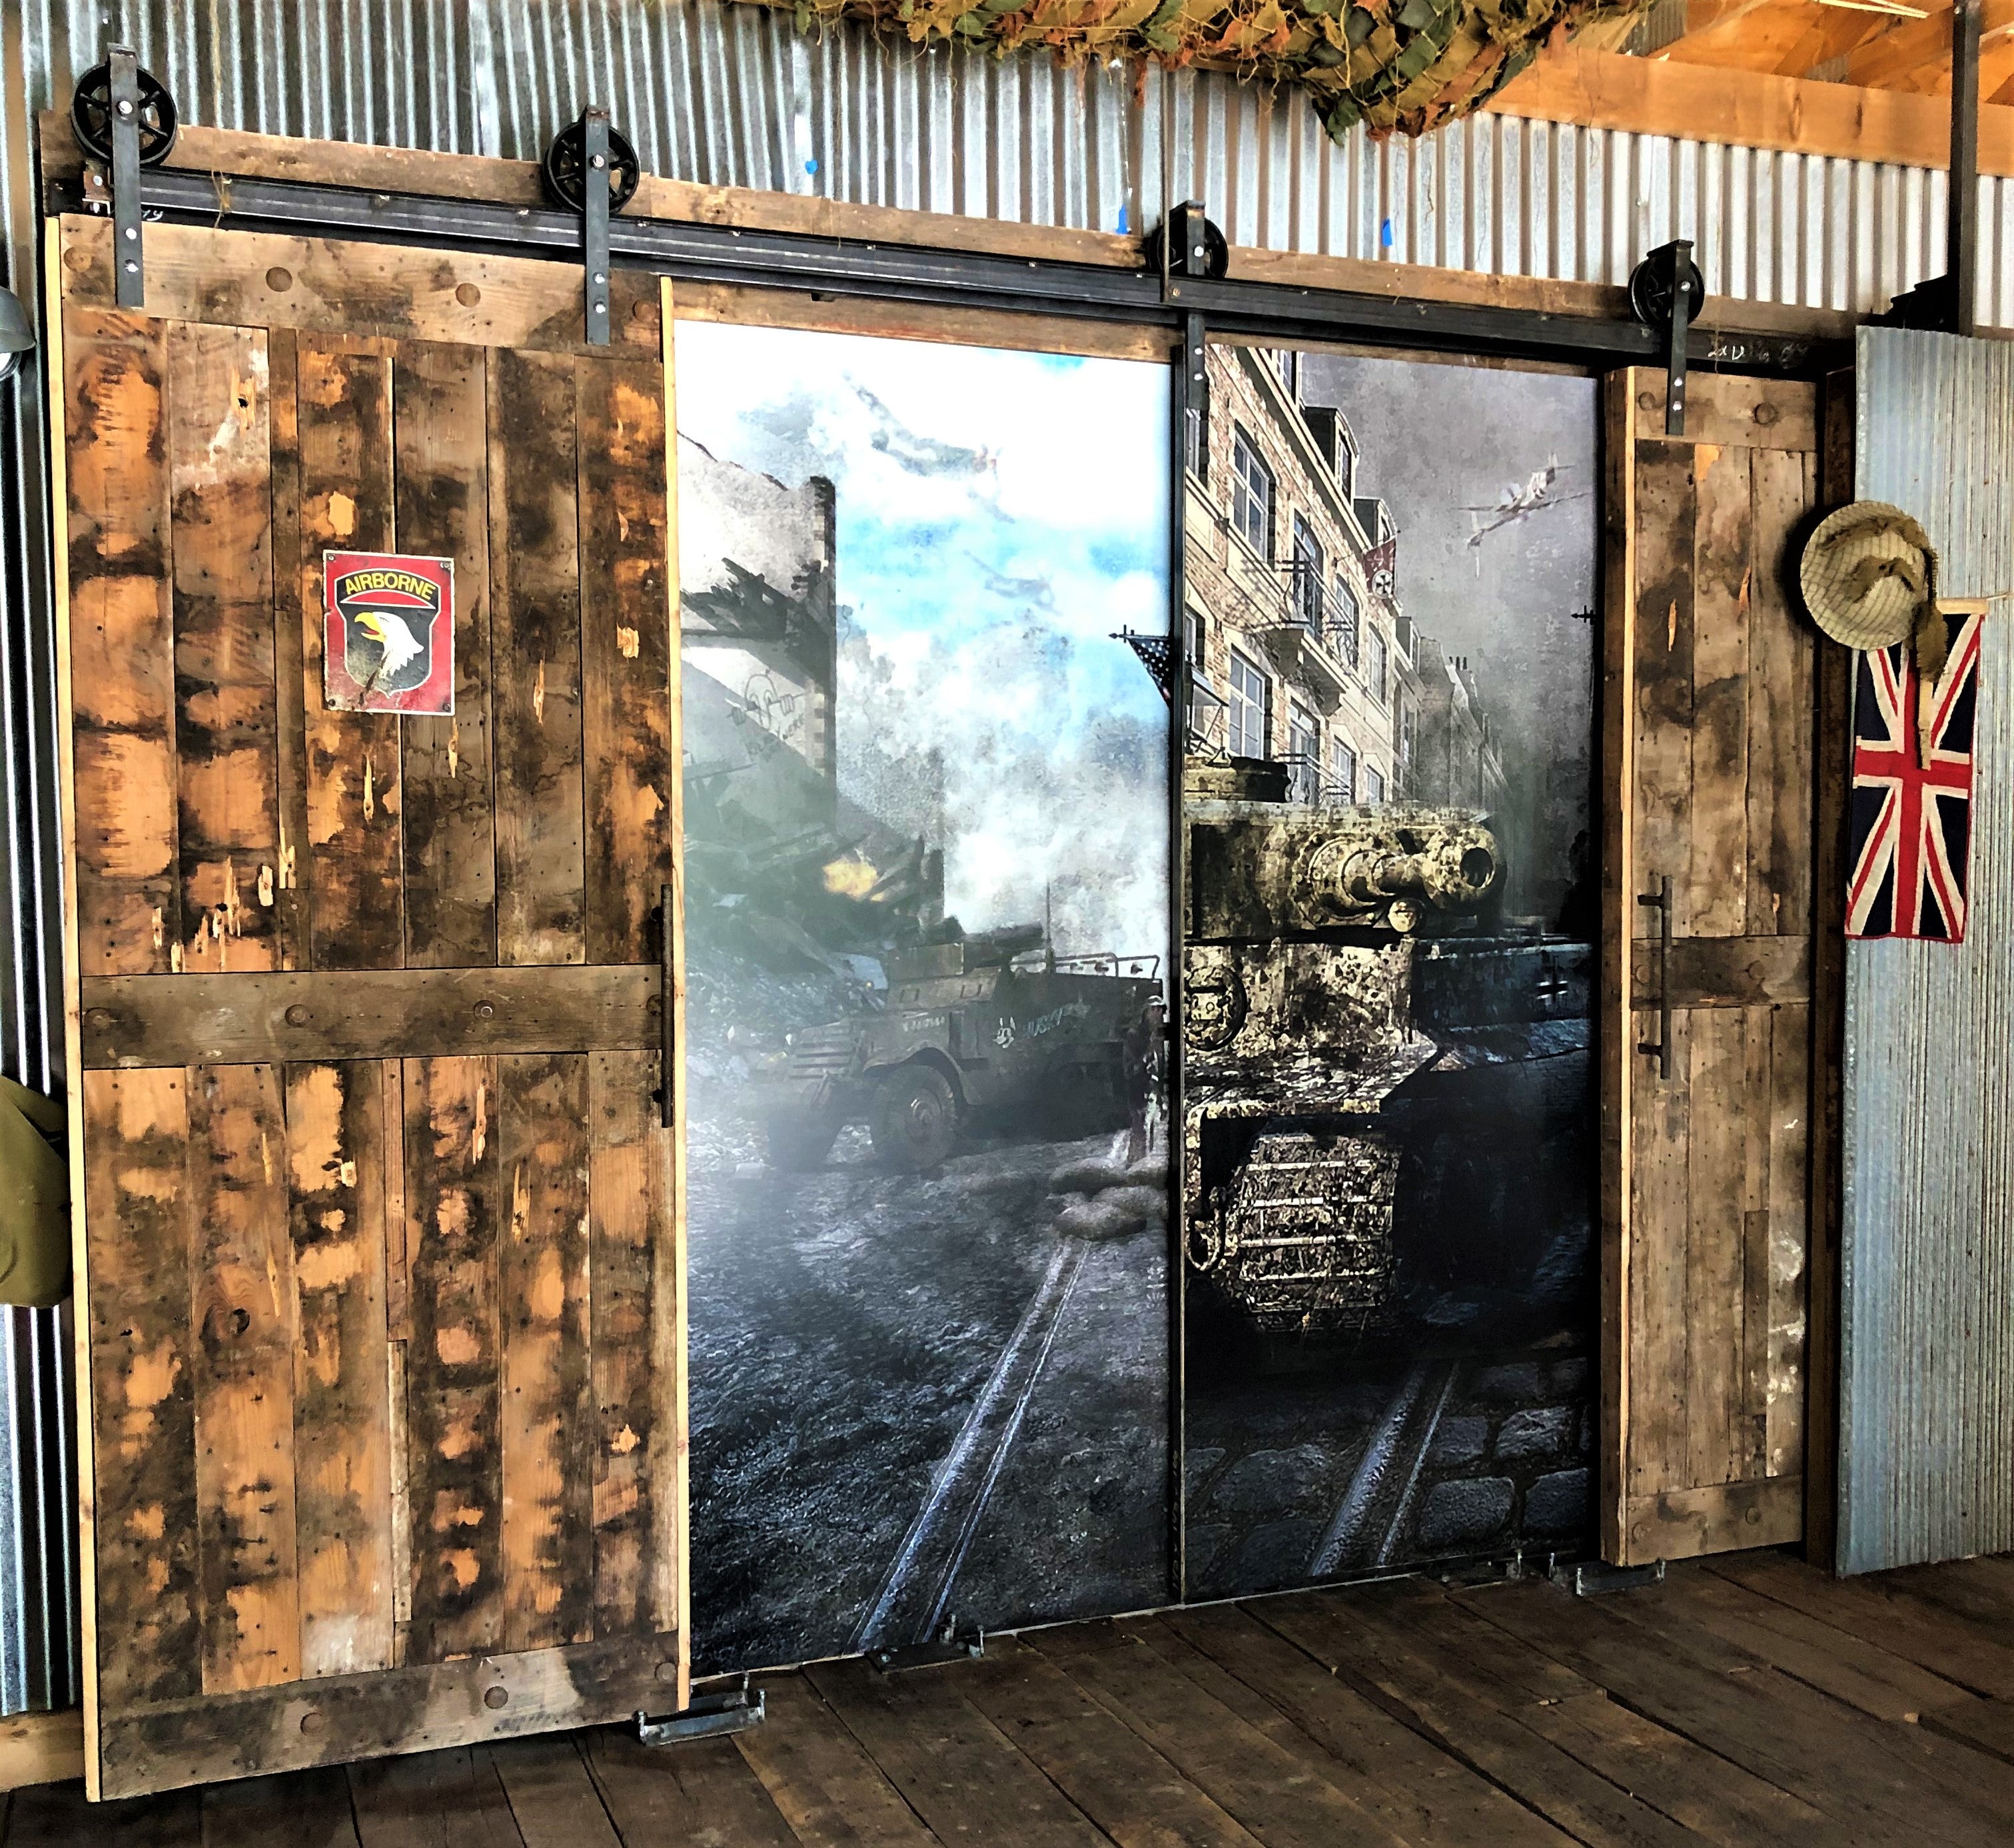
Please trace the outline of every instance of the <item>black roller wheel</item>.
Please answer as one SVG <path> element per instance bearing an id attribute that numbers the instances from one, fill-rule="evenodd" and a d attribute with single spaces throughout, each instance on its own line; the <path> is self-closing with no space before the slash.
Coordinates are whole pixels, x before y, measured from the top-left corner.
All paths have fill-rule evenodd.
<path id="1" fill-rule="evenodd" d="M 1207 279 L 1220 280 L 1227 274 L 1229 251 L 1227 238 L 1214 223 L 1205 219 L 1202 229 L 1202 242 L 1205 252 L 1203 274 Z M 1158 225 L 1145 235 L 1142 241 L 1142 253 L 1147 269 L 1158 274 L 1163 268 L 1162 245 L 1166 234 L 1166 225 Z"/>
<path id="2" fill-rule="evenodd" d="M 876 1099 L 870 1132 L 876 1158 L 886 1166 L 899 1172 L 920 1172 L 938 1166 L 951 1154 L 960 1127 L 958 1103 L 951 1083 L 941 1071 L 929 1065 L 915 1064 L 901 1066 L 883 1082 Z"/>
<path id="3" fill-rule="evenodd" d="M 843 1123 L 837 1112 L 808 1111 L 770 1118 L 767 1127 L 767 1147 L 771 1166 L 787 1173 L 812 1173 L 824 1166 Z"/>
<path id="4" fill-rule="evenodd" d="M 109 64 L 103 63 L 87 72 L 77 82 L 71 106 L 71 120 L 77 139 L 84 152 L 102 165 L 112 159 L 112 131 L 114 120 Z M 171 151 L 178 127 L 177 110 L 170 91 L 143 68 L 137 72 L 139 160 L 142 167 L 157 167 Z"/>
<path id="5" fill-rule="evenodd" d="M 586 130 L 584 116 L 561 131 L 547 146 L 541 165 L 542 181 L 547 198 L 554 203 L 578 213 L 585 211 Z M 611 126 L 608 132 L 610 170 L 610 207 L 611 213 L 621 211 L 635 194 L 640 180 L 640 165 L 635 149 L 625 136 Z"/>
<path id="6" fill-rule="evenodd" d="M 1629 285 L 1631 309 L 1635 317 L 1643 324 L 1661 328 L 1671 325 L 1675 294 L 1674 260 L 1668 249 L 1660 249 L 1644 258 L 1632 271 Z M 1688 321 L 1696 318 L 1706 299 L 1704 278 L 1696 263 L 1687 258 L 1682 284 L 1688 293 Z"/>

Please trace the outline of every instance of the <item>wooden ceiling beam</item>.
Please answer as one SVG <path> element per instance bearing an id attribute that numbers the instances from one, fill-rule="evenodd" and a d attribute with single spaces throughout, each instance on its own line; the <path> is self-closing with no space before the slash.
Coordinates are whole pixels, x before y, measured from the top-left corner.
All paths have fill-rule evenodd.
<path id="1" fill-rule="evenodd" d="M 1486 106 L 1509 116 L 1720 143 L 1938 169 L 1949 165 L 1949 109 L 1944 99 L 1901 91 L 1862 88 L 1661 59 L 1582 52 L 1571 45 L 1542 56 Z M 1980 110 L 1980 171 L 2014 176 L 2014 109 L 1989 106 Z"/>

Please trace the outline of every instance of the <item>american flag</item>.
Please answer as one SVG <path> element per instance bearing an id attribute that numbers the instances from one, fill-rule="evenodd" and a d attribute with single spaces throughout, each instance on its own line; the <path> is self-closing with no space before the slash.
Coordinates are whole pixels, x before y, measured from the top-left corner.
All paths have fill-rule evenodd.
<path id="1" fill-rule="evenodd" d="M 1908 643 L 1862 654 L 1857 677 L 1847 935 L 1858 938 L 1899 937 L 1956 943 L 1963 940 L 1966 921 L 1974 729 L 1981 617 L 1969 614 L 1946 615 L 1950 638 L 1947 664 L 1923 707 L 1912 647 Z"/>

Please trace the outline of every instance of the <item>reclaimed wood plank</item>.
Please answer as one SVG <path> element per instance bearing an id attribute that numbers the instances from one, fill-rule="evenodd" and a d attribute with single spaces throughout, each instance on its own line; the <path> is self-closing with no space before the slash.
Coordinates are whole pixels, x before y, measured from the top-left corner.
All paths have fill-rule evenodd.
<path id="1" fill-rule="evenodd" d="M 561 357 L 502 352 L 493 357 L 489 373 L 492 607 L 496 800 L 497 962 L 505 964 L 579 963 L 586 958 L 583 911 L 586 890 L 580 577 L 579 476 L 574 364 Z"/>
<path id="2" fill-rule="evenodd" d="M 1689 856 L 1679 868 L 1677 936 L 1730 937 L 1766 928 L 1747 918 L 1748 875 L 1750 617 L 1756 564 L 1751 544 L 1754 513 L 1751 469 L 1747 450 L 1702 442 L 1693 445 L 1693 696 L 1690 729 Z"/>
<path id="3" fill-rule="evenodd" d="M 82 1080 L 85 1223 L 91 1288 L 84 1305 L 91 1339 L 99 1699 L 102 1711 L 199 1691 L 202 1653 L 199 1600 L 197 1492 L 195 1452 L 195 1338 L 189 1321 L 191 1266 L 188 1162 L 188 1113 L 185 1073 L 180 1069 L 85 1075 Z"/>
<path id="4" fill-rule="evenodd" d="M 1729 1444 L 1730 1477 L 1753 1481 L 1769 1474 L 1768 1442 L 1770 1375 L 1772 1157 L 1776 1151 L 1772 1105 L 1773 1008 L 1752 1006 L 1734 1016 L 1740 1020 L 1744 1070 L 1738 1109 L 1744 1172 L 1741 1202 L 1740 1295 L 1737 1315 L 1740 1345 L 1740 1375 L 1733 1393 Z"/>
<path id="5" fill-rule="evenodd" d="M 392 411 L 392 363 L 388 356 L 326 338 L 299 342 L 296 354 L 303 685 L 312 962 L 317 969 L 398 968 L 403 958 L 403 927 L 400 817 L 399 717 L 394 714 L 330 711 L 324 692 L 324 554 L 328 550 L 396 550 Z"/>
<path id="6" fill-rule="evenodd" d="M 167 972 L 178 962 L 181 941 L 176 841 L 174 703 L 165 329 L 158 320 L 72 310 L 66 315 L 65 431 L 71 711 L 62 717 L 73 729 L 72 817 L 79 972 L 92 975 Z"/>
<path id="7" fill-rule="evenodd" d="M 392 367 L 396 528 L 401 553 L 451 559 L 453 568 L 454 710 L 451 716 L 408 716 L 399 725 L 407 967 L 463 966 L 496 962 L 496 868 L 491 779 L 491 661 L 489 570 L 489 401 L 485 353 L 471 346 L 414 342 L 401 344 Z"/>
<path id="8" fill-rule="evenodd" d="M 949 1675 L 883 1676 L 856 1657 L 813 1665 L 804 1671 L 808 1679 L 891 1783 L 939 1839 L 1011 1848 L 1097 1848 L 1106 1838 L 999 1728 L 960 1696 L 958 1678 Z M 987 1792 L 984 1805 L 974 1805 L 973 1792 Z"/>
<path id="9" fill-rule="evenodd" d="M 489 1750 L 525 1848 L 623 1848 L 574 1737 L 563 1735 L 518 1741 Z"/>
<path id="10" fill-rule="evenodd" d="M 1692 733 L 1697 693 L 1694 659 L 1697 500 L 1691 448 L 1675 442 L 1644 441 L 1636 446 L 1636 580 L 1634 588 L 1634 860 L 1640 893 L 1654 893 L 1661 876 L 1672 876 L 1679 908 L 1674 920 L 1674 935 L 1711 934 L 1695 929 L 1685 898 L 1691 865 Z M 1633 937 L 1653 939 L 1658 933 L 1656 911 L 1634 904 Z"/>
<path id="11" fill-rule="evenodd" d="M 1804 1499 L 1801 1478 L 1785 1477 L 1710 1484 L 1630 1498 L 1628 1511 L 1633 1556 L 1643 1560 L 1684 1560 L 1726 1550 L 1794 1544 L 1802 1532 Z"/>
<path id="12" fill-rule="evenodd" d="M 579 278 L 547 259 L 491 256 L 370 242 L 163 223 L 150 228 L 145 253 L 149 312 L 169 320 L 295 330 L 308 339 L 364 336 L 383 341 L 428 340 L 480 346 L 603 354 L 586 344 Z M 73 215 L 64 221 L 68 261 L 61 276 L 66 303 L 109 309 L 114 301 L 109 220 Z M 659 343 L 657 277 L 620 267 L 611 275 L 611 338 L 618 352 L 654 353 Z"/>
<path id="13" fill-rule="evenodd" d="M 2014 1705 L 2004 1701 L 1975 1701 L 1962 1706 L 1947 1707 L 1923 1713 L 1921 1723 L 1931 1730 L 2014 1767 Z"/>
<path id="14" fill-rule="evenodd" d="M 400 1130 L 386 1115 L 383 1071 L 376 1063 L 294 1064 L 286 1072 L 288 1152 L 298 1342 L 295 1354 L 295 1459 L 298 1485 L 301 1674 L 310 1678 L 382 1668 L 392 1664 L 391 1415 L 386 1370 L 386 1148 Z"/>
<path id="15" fill-rule="evenodd" d="M 1742 1322 L 1747 1123 L 1739 1102 L 1748 1094 L 1745 1011 L 1706 1010 L 1687 1016 L 1689 1114 L 1687 1206 L 1682 1297 L 1672 1305 L 1678 1338 L 1666 1358 L 1683 1363 L 1683 1444 L 1669 1458 L 1676 1471 L 1661 1488 L 1687 1488 L 1731 1481 L 1741 1474 L 1736 1442 L 1744 1375 Z"/>
<path id="16" fill-rule="evenodd" d="M 1470 1607 L 1606 1687 L 1614 1698 L 1822 1811 L 1840 1827 L 1840 1838 L 1874 1844 L 1894 1841 L 1898 1827 L 1920 1831 L 1919 1839 L 1982 1843 L 1997 1839 L 1996 1800 L 1988 1792 L 1951 1785 L 1952 1760 L 1927 1746 L 1922 1728 L 1889 1726 L 1856 1714 L 1751 1657 L 1713 1647 L 1701 1631 L 1650 1631 L 1622 1605 L 1609 1609 L 1567 1599 L 1549 1588 L 1530 1585 L 1517 1595 L 1465 1596 Z"/>
<path id="17" fill-rule="evenodd" d="M 1801 1561 L 1759 1552 L 1716 1563 L 1715 1569 L 1733 1581 L 1827 1622 L 1845 1627 L 1866 1640 L 1989 1699 L 2014 1699 L 2014 1646 L 1966 1618 L 1894 1587 L 1893 1573 L 1837 1581 Z"/>
<path id="18" fill-rule="evenodd" d="M 274 920 L 279 856 L 276 693 L 271 604 L 270 394 L 266 341 L 262 330 L 177 324 L 167 331 L 167 446 L 173 526 L 172 557 L 181 967 L 188 971 L 271 969 L 280 961 Z"/>
<path id="19" fill-rule="evenodd" d="M 1765 935 L 1721 938 L 1683 938 L 1674 940 L 1668 958 L 1661 956 L 1655 942 L 1640 942 L 1633 946 L 1632 1005 L 1654 1008 L 1661 992 L 1668 989 L 1675 1007 L 1743 1007 L 1809 999 L 1812 949 L 1809 936 Z"/>
<path id="20" fill-rule="evenodd" d="M 1769 1082 L 1766 1105 L 1770 1150 L 1765 1280 L 1758 1295 L 1766 1323 L 1765 1399 L 1762 1416 L 1766 1475 L 1803 1479 L 1806 1459 L 1808 1285 L 1813 1227 L 1812 1187 L 1812 1007 L 1808 1005 L 1779 1006 L 1772 1012 Z"/>
<path id="21" fill-rule="evenodd" d="M 683 1841 L 732 1844 L 733 1848 L 798 1848 L 798 1838 L 788 1826 L 768 1792 L 729 1738 L 683 1742 L 676 1752 L 646 1746 L 615 1728 L 582 1734 L 582 1746 L 605 1807 L 625 1843 Z"/>
<path id="22" fill-rule="evenodd" d="M 496 1130 L 497 1075 L 493 1059 L 459 1058 L 413 1058 L 405 1064 L 405 1179 L 407 1206 L 411 1337 L 407 1350 L 408 1477 L 413 1578 L 408 1661 L 439 1663 L 504 1647 L 497 1245 L 504 1217 Z"/>
<path id="23" fill-rule="evenodd" d="M 1816 459 L 1812 455 L 1763 448 L 1752 453 L 1752 592 L 1749 607 L 1747 929 L 1805 939 L 1812 928 L 1814 727 L 1816 650 L 1814 632 L 1793 604 L 1793 544 L 1816 499 Z"/>
<path id="24" fill-rule="evenodd" d="M 661 1040 L 657 1012 L 662 977 L 656 967 L 627 964 L 615 967 L 268 972 L 228 977 L 188 976 L 170 984 L 138 978 L 90 978 L 82 986 L 81 1047 L 85 1068 L 141 1067 L 166 1058 L 206 1063 L 299 1062 L 392 1058 L 421 1051 L 431 1055 L 650 1048 Z"/>
<path id="25" fill-rule="evenodd" d="M 1879 1720 L 1914 1719 L 1930 1710 L 1976 1704 L 1976 1697 L 1955 1682 L 1835 1625 L 1765 1596 L 1711 1568 L 1675 1570 L 1668 1579 L 1667 1600 L 1704 1629 L 1747 1650 L 1794 1677 Z"/>
<path id="26" fill-rule="evenodd" d="M 288 1235 L 287 1124 L 281 1076 L 274 1066 L 193 1067 L 188 1074 L 189 1201 L 194 1252 L 189 1313 L 196 1340 L 194 1424 L 202 1631 L 202 1685 L 206 1691 L 259 1687 L 296 1679 L 301 1671 L 296 1528 L 294 1251 Z"/>
<path id="27" fill-rule="evenodd" d="M 767 1721 L 734 1736 L 735 1746 L 762 1783 L 802 1848 L 852 1848 L 872 1843 L 878 1848 L 934 1848 L 941 1839 L 927 1829 L 805 1678 L 794 1674 L 766 1681 Z"/>
<path id="28" fill-rule="evenodd" d="M 673 878 L 669 706 L 672 643 L 667 598 L 668 553 L 664 374 L 661 364 L 615 360 L 578 365 L 582 694 L 585 757 L 587 884 L 584 909 L 587 961 L 608 963 L 656 961 L 661 925 L 654 917 L 662 887 Z"/>
<path id="29" fill-rule="evenodd" d="M 1818 442 L 1816 394 L 1810 382 L 1793 379 L 1765 380 L 1739 374 L 1700 372 L 1688 378 L 1685 404 L 1686 430 L 1683 438 L 1669 439 L 1704 446 L 1795 451 L 1814 451 Z M 1639 374 L 1636 431 L 1640 438 L 1667 440 L 1665 430 L 1665 381 L 1661 372 L 1645 370 Z"/>
<path id="30" fill-rule="evenodd" d="M 310 965 L 312 951 L 308 885 L 313 863 L 304 847 L 308 836 L 302 597 L 304 566 L 301 537 L 298 381 L 296 336 L 291 329 L 273 329 L 267 333 L 271 523 L 269 535 L 272 640 L 275 690 L 274 725 L 277 827 L 274 927 L 281 968 L 300 970 Z"/>
<path id="31" fill-rule="evenodd" d="M 641 1636 L 321 1678 L 279 1686 L 147 1703 L 107 1714 L 105 1723 L 106 1789 L 109 1796 L 347 1762 L 365 1757 L 469 1746 L 613 1722 L 654 1703 L 678 1675 L 676 1636 Z"/>
<path id="32" fill-rule="evenodd" d="M 586 1058 L 580 1055 L 507 1056 L 497 1061 L 500 1165 L 510 1213 L 500 1245 L 502 1542 L 506 1647 L 523 1649 L 587 1640 L 594 1634 L 593 1409 L 590 1367 L 589 1083 Z"/>
<path id="33" fill-rule="evenodd" d="M 462 1747 L 354 1764 L 348 1767 L 347 1779 L 361 1848 L 525 1848 L 491 1753 L 478 1747 Z"/>
<path id="34" fill-rule="evenodd" d="M 990 1638 L 987 1660 L 959 1668 L 952 1686 L 1037 1767 L 1066 1799 L 1120 1848 L 1138 1848 L 1168 1842 L 1250 1848 L 1257 1839 L 1186 1780 L 1181 1771 L 1032 1649 L 1009 1642 L 998 1648 Z"/>
<path id="35" fill-rule="evenodd" d="M 593 1499 L 596 1633 L 675 1626 L 678 1540 L 675 1468 L 683 1434 L 678 1430 L 674 1335 L 680 1313 L 671 1253 L 669 1155 L 653 1098 L 658 1059 L 648 1052 L 596 1052 L 590 1060 L 590 1162 L 589 1191 L 592 1384 L 595 1425 Z"/>
<path id="36" fill-rule="evenodd" d="M 1466 1653 L 1476 1638 L 1472 1632 L 1446 1638 L 1429 1626 L 1389 1626 L 1361 1608 L 1361 1600 L 1346 1597 L 1291 1599 L 1256 1608 L 1265 1621 L 1342 1677 L 1374 1691 L 1412 1724 L 1579 1842 L 1681 1847 L 1690 1832 L 1525 1724 L 1525 1716 L 1543 1707 L 1602 1699 L 1576 1676 L 1569 1685 L 1574 1691 L 1537 1700 L 1521 1683 L 1557 1667 L 1532 1655 L 1517 1661 L 1507 1682 L 1478 1665 Z M 1463 1629 L 1443 1608 L 1439 1628 L 1453 1632 Z"/>
<path id="37" fill-rule="evenodd" d="M 1597 1463 L 1597 1531 L 1603 1558 L 1625 1559 L 1632 1394 L 1634 1142 L 1638 1109 L 1637 1022 L 1629 1005 L 1643 876 L 1637 860 L 1636 785 L 1638 484 L 1633 435 L 1633 399 L 1640 371 L 1627 369 L 1608 374 L 1601 385 L 1603 611 L 1600 629 L 1600 909 L 1599 967 L 1603 1008 L 1596 1044 L 1598 1123 L 1598 1434 Z"/>
<path id="38" fill-rule="evenodd" d="M 1254 1615 L 1254 1609 L 1220 1605 L 1170 1613 L 1162 1621 L 1192 1653 L 1183 1671 L 1227 1706 L 1364 1805 L 1407 1840 L 1445 1848 L 1545 1848 L 1561 1840 L 1561 1832 L 1467 1765 L 1439 1748 Z M 1199 1668 L 1206 1660 L 1223 1672 L 1210 1677 Z"/>
<path id="39" fill-rule="evenodd" d="M 1338 1842 L 1394 1844 L 1402 1839 L 1364 1806 L 1311 1772 L 1293 1754 L 1243 1721 L 1136 1640 L 1129 1638 L 1116 1648 L 1080 1650 L 1052 1658 L 1072 1679 L 1167 1759 L 1180 1765 L 1186 1778 L 1246 1828 L 1274 1848 L 1296 1848 Z M 1035 1632 L 1027 1639 L 1048 1656 L 1049 1632 Z"/>
<path id="40" fill-rule="evenodd" d="M 1687 1237 L 1690 1216 L 1691 1026 L 1704 1015 L 1680 1010 L 1672 1015 L 1672 1078 L 1662 1080 L 1647 1058 L 1633 1076 L 1632 1144 L 1636 1155 L 1632 1163 L 1629 1285 L 1630 1394 L 1624 1538 L 1630 1560 L 1641 1556 L 1627 1527 L 1627 1504 L 1683 1481 L 1686 1447 L 1686 1306 Z M 1654 1039 L 1658 1030 L 1656 1015 L 1639 1014 L 1634 1018 L 1641 1038 Z"/>

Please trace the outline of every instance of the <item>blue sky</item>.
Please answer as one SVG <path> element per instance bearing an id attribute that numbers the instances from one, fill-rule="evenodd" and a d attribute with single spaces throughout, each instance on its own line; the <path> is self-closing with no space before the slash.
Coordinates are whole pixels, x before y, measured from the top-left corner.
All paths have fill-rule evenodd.
<path id="1" fill-rule="evenodd" d="M 686 321 L 677 331 L 679 428 L 718 456 L 794 485 L 822 474 L 837 487 L 839 602 L 851 613 L 843 632 L 838 729 L 842 788 L 898 826 L 914 768 L 933 748 L 941 754 L 948 906 L 971 929 L 1038 918 L 1046 890 L 1053 894 L 1060 948 L 1149 951 L 1166 943 L 1166 705 L 1130 650 L 1108 637 L 1123 626 L 1163 633 L 1166 627 L 1166 370 L 1156 364 Z"/>

